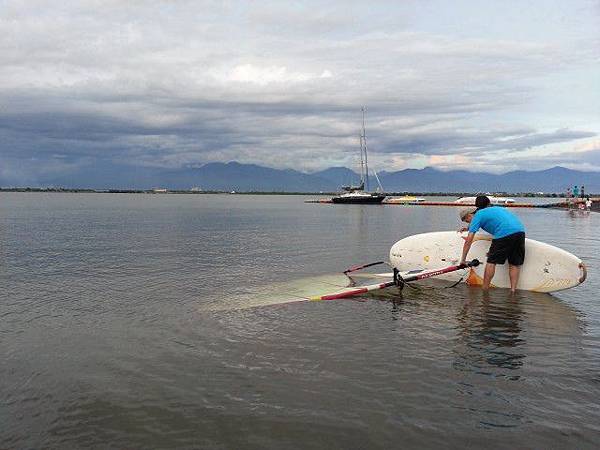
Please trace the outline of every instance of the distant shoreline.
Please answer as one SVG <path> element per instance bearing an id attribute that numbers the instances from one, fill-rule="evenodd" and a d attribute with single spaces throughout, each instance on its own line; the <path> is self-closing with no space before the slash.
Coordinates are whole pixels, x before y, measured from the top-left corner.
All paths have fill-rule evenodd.
<path id="1" fill-rule="evenodd" d="M 138 189 L 86 189 L 52 188 L 12 187 L 10 188 L 0 188 L 0 192 L 51 193 L 82 193 L 105 194 L 140 194 L 163 195 L 181 194 L 192 195 L 285 195 L 297 195 L 330 196 L 340 194 L 336 192 L 291 192 L 269 191 L 245 191 L 241 192 L 233 191 L 226 191 L 208 190 L 204 191 L 190 190 Z M 393 196 L 403 196 L 407 195 L 416 196 L 430 196 L 434 197 L 461 196 L 468 196 L 473 195 L 473 192 L 390 192 L 386 195 Z M 525 192 L 509 193 L 504 192 L 491 194 L 498 196 L 503 196 L 549 198 L 563 198 L 566 196 L 562 193 L 531 193 Z M 589 196 L 595 197 L 598 195 L 590 193 Z"/>

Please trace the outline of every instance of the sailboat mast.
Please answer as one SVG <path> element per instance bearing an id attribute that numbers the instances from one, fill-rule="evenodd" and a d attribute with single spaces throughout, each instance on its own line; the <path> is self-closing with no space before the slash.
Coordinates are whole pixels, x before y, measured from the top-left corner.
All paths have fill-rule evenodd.
<path id="1" fill-rule="evenodd" d="M 369 182 L 368 163 L 367 150 L 367 146 L 365 126 L 365 117 L 366 107 L 363 106 L 361 109 L 362 111 L 362 128 L 361 151 L 361 160 L 363 159 L 362 154 L 364 151 L 364 164 L 365 172 L 366 190 L 369 191 L 370 189 Z"/>
<path id="2" fill-rule="evenodd" d="M 364 189 L 364 166 L 363 151 L 362 136 L 359 132 L 360 150 L 360 184 L 358 185 L 363 186 L 359 189 Z"/>

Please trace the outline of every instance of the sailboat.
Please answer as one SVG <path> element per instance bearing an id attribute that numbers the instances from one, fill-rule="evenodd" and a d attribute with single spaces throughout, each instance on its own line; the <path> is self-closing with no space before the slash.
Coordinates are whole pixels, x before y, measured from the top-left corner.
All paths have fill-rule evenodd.
<path id="1" fill-rule="evenodd" d="M 346 204 L 380 204 L 386 197 L 378 178 L 375 172 L 374 172 L 379 185 L 380 192 L 369 192 L 369 176 L 365 122 L 365 114 L 366 108 L 362 106 L 362 129 L 360 135 L 360 184 L 357 186 L 341 186 L 345 193 L 335 196 L 331 199 L 333 203 Z"/>

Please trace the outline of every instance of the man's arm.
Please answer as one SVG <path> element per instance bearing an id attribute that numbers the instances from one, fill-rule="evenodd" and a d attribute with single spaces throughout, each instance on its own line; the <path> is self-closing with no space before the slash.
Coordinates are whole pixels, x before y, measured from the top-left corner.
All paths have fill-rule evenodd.
<path id="1" fill-rule="evenodd" d="M 467 255 L 469 251 L 474 239 L 475 233 L 471 232 L 469 232 L 467 238 L 466 236 L 465 241 L 463 247 L 462 256 L 460 262 L 460 264 L 465 264 L 466 262 Z"/>

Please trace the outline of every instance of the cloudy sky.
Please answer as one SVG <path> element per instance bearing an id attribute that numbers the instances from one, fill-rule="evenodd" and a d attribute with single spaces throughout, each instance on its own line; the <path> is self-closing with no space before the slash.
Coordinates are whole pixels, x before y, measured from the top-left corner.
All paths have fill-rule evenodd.
<path id="1" fill-rule="evenodd" d="M 600 0 L 482 1 L 288 1 L 85 0 L 56 2 L 32 0 L 0 0 L 0 176 L 15 183 L 30 183 L 47 174 L 75 173 L 85 168 L 121 166 L 188 167 L 215 161 L 235 161 L 308 171 L 356 163 L 361 105 L 367 105 L 367 131 L 371 164 L 380 171 L 429 166 L 500 172 L 517 168 L 538 169 L 559 165 L 600 171 Z"/>

